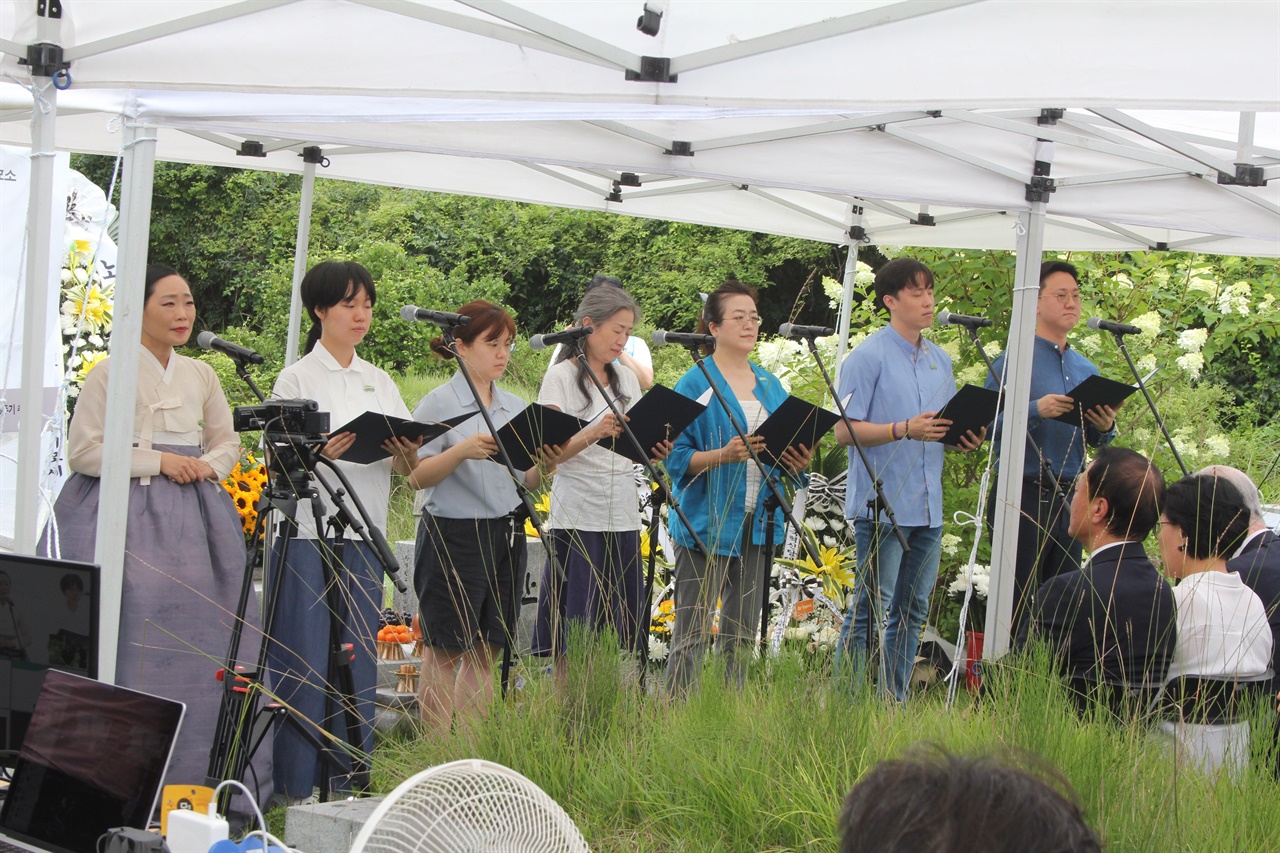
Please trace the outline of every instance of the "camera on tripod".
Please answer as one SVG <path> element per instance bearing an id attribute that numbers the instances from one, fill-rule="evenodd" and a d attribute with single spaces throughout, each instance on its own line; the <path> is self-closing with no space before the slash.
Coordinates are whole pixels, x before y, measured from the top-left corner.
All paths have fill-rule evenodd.
<path id="1" fill-rule="evenodd" d="M 319 407 L 317 401 L 306 399 L 270 399 L 256 406 L 238 406 L 233 411 L 233 429 L 238 432 L 263 430 L 267 439 L 279 439 L 297 442 L 326 442 L 330 424 L 329 412 L 318 412 Z"/>

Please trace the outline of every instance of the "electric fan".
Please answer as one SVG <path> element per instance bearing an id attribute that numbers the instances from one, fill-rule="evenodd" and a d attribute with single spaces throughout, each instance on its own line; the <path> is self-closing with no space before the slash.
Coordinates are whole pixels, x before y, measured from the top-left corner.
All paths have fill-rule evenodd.
<path id="1" fill-rule="evenodd" d="M 533 782 L 517 772 L 496 763 L 477 759 L 465 759 L 432 767 L 409 778 L 383 800 L 356 837 L 351 853 L 589 853 L 589 847 L 566 812 Z"/>

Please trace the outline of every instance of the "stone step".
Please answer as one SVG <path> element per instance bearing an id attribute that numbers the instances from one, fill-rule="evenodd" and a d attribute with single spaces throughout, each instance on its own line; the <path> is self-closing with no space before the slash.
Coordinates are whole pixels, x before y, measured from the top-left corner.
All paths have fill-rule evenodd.
<path id="1" fill-rule="evenodd" d="M 358 833 L 382 801 L 382 797 L 337 799 L 326 803 L 291 806 L 286 811 L 284 842 L 298 853 L 349 853 Z"/>

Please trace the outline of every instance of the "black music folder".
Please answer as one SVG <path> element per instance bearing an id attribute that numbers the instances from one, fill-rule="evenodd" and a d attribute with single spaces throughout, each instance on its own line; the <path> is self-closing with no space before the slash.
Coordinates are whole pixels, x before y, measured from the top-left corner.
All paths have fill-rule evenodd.
<path id="1" fill-rule="evenodd" d="M 544 445 L 562 446 L 586 426 L 587 422 L 552 408 L 535 403 L 531 403 L 497 431 L 497 438 L 504 445 L 516 471 L 524 471 L 536 465 L 535 454 Z M 501 464 L 500 454 L 489 458 Z"/>
<path id="2" fill-rule="evenodd" d="M 344 432 L 353 432 L 356 436 L 355 442 L 341 457 L 342 461 L 364 464 L 374 463 L 391 455 L 380 446 L 391 437 L 404 437 L 412 440 L 422 438 L 424 443 L 430 441 L 472 417 L 477 413 L 464 414 L 441 422 L 420 422 L 372 411 L 368 411 L 330 433 L 334 435 Z"/>
<path id="3" fill-rule="evenodd" d="M 706 410 L 706 406 L 660 384 L 656 384 L 625 414 L 629 417 L 628 425 L 646 454 L 656 445 L 666 440 L 674 441 L 694 420 Z M 624 433 L 601 441 L 600 445 L 634 462 L 643 464 L 644 460 Z"/>
<path id="4" fill-rule="evenodd" d="M 1075 406 L 1067 412 L 1052 419 L 1077 427 L 1088 423 L 1084 416 L 1084 411 L 1102 405 L 1115 408 L 1132 394 L 1138 390 L 1137 386 L 1115 381 L 1099 375 L 1089 377 L 1070 391 L 1068 395 L 1075 401 Z"/>
<path id="5" fill-rule="evenodd" d="M 776 466 L 787 447 L 796 447 L 802 444 L 812 452 L 820 440 L 839 420 L 839 415 L 790 395 L 754 432 L 765 440 L 765 448 L 760 454 L 762 461 L 771 466 Z"/>
<path id="6" fill-rule="evenodd" d="M 941 441 L 944 445 L 957 446 L 964 435 L 971 430 L 976 434 L 980 434 L 982 428 L 990 425 L 996 416 L 999 395 L 996 391 L 972 384 L 966 384 L 959 389 L 937 414 L 936 418 L 952 420 L 952 424 Z"/>

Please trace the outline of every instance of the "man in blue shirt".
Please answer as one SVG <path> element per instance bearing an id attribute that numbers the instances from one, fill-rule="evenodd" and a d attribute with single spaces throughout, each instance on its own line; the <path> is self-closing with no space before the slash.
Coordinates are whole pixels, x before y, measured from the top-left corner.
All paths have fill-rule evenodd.
<path id="1" fill-rule="evenodd" d="M 950 357 L 938 346 L 923 338 L 920 332 L 932 325 L 934 312 L 933 274 L 916 259 L 899 258 L 885 265 L 875 276 L 876 299 L 890 314 L 890 323 L 870 336 L 847 357 L 839 370 L 838 389 L 850 422 L 836 425 L 836 435 L 841 444 L 852 445 L 856 436 L 911 548 L 904 553 L 881 507 L 871 505 L 876 497 L 873 480 L 851 446 L 845 515 L 853 521 L 858 561 L 854 604 L 846 613 L 838 646 L 839 654 L 852 653 L 858 672 L 865 653 L 870 620 L 883 629 L 881 690 L 905 702 L 919 637 L 938 570 L 942 527 L 942 440 L 952 422 L 934 417 L 956 391 Z M 959 448 L 968 452 L 980 444 L 984 436 L 968 432 Z"/>
<path id="2" fill-rule="evenodd" d="M 1087 411 L 1083 423 L 1072 425 L 1051 419 L 1070 411 L 1075 403 L 1067 394 L 1088 377 L 1100 373 L 1094 364 L 1068 344 L 1067 337 L 1081 318 L 1081 300 L 1077 269 L 1068 262 L 1052 261 L 1041 265 L 1027 427 L 1029 438 L 1025 450 L 1015 574 L 1013 629 L 1016 635 L 1029 611 L 1030 600 L 1023 600 L 1053 576 L 1080 568 L 1082 548 L 1070 534 L 1066 492 L 1085 467 L 1086 448 L 1108 445 L 1114 437 L 1115 410 L 1103 405 Z M 996 489 L 991 489 L 986 514 L 989 526 L 993 524 Z M 995 375 L 1003 377 L 1004 353 L 994 361 Z M 995 437 L 997 458 L 1001 439 L 999 420 Z M 986 388 L 997 389 L 995 378 L 988 374 Z"/>

